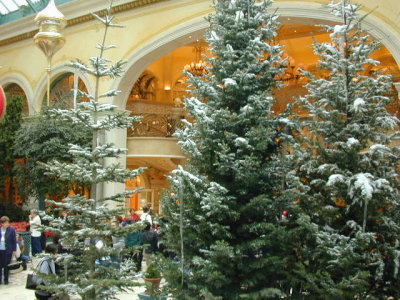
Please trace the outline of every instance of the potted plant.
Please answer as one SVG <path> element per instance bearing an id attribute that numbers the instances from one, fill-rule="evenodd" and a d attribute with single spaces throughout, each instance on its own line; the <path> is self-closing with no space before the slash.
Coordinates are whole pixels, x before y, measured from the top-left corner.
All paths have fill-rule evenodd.
<path id="1" fill-rule="evenodd" d="M 146 285 L 146 289 L 145 293 L 148 294 L 153 294 L 159 292 L 159 290 L 161 279 L 161 273 L 158 269 L 155 263 L 150 263 L 147 268 L 145 273 L 144 274 L 144 280 Z"/>
<path id="2" fill-rule="evenodd" d="M 138 296 L 140 300 L 165 300 L 167 299 L 167 295 L 161 292 L 160 288 L 161 276 L 162 278 L 161 273 L 156 264 L 152 263 L 150 263 L 147 268 L 146 273 L 145 271 L 143 280 L 144 279 L 146 287 L 146 289 L 144 293 L 139 293 Z"/>

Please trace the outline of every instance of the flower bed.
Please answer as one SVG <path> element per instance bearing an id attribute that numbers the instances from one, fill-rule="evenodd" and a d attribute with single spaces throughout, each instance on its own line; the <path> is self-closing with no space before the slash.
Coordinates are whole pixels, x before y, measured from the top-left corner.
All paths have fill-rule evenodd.
<path id="1" fill-rule="evenodd" d="M 14 228 L 17 231 L 26 231 L 26 228 L 29 224 L 30 223 L 25 221 L 23 222 L 10 222 L 10 226 Z"/>

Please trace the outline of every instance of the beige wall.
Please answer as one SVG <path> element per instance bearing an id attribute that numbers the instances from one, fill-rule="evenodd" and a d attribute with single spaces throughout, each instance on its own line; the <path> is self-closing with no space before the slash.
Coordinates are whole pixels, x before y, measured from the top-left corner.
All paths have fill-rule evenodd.
<path id="1" fill-rule="evenodd" d="M 197 20 L 198 28 L 205 28 L 207 24 L 202 18 L 212 12 L 211 0 L 170 0 L 157 3 L 130 10 L 117 14 L 117 21 L 126 27 L 122 29 L 112 29 L 107 40 L 107 44 L 116 44 L 119 48 L 108 51 L 106 56 L 112 59 L 123 59 L 128 60 L 128 70 L 126 79 L 102 80 L 101 90 L 105 91 L 112 87 L 122 87 L 123 94 L 117 99 L 117 103 L 123 106 L 127 99 L 128 93 L 138 75 L 157 59 L 165 55 L 163 63 L 159 67 L 164 79 L 159 82 L 159 89 L 163 89 L 167 85 L 171 85 L 180 75 L 180 69 L 171 66 L 170 61 L 183 60 L 183 56 L 177 55 L 173 57 L 166 55 L 174 49 L 193 40 L 189 39 L 190 27 L 190 22 Z M 46 62 L 44 55 L 34 45 L 32 39 L 28 39 L 5 45 L 0 47 L 0 80 L 0 85 L 9 82 L 11 78 L 20 77 L 30 87 L 22 87 L 32 92 L 28 97 L 32 107 L 38 110 L 45 88 L 46 74 L 45 70 Z M 97 22 L 92 21 L 66 28 L 64 32 L 67 41 L 64 47 L 54 56 L 53 63 L 59 72 L 63 72 L 64 64 L 77 57 L 87 62 L 87 58 L 96 54 L 95 43 L 101 40 L 103 29 Z M 396 42 L 394 37 L 400 37 L 400 0 L 379 0 L 379 7 L 375 0 L 363 0 L 358 2 L 365 5 L 364 12 L 375 9 L 369 17 L 371 25 L 376 26 L 377 34 L 387 35 L 387 43 Z M 301 16 L 301 11 L 309 12 L 305 17 L 318 18 L 319 14 L 323 18 L 327 11 L 321 3 L 326 1 L 310 1 L 277 0 L 274 5 L 281 8 L 277 11 L 284 16 L 293 15 Z M 78 14 L 81 1 L 76 1 L 74 9 L 70 3 L 59 8 L 67 15 Z M 3 33 L 11 32 L 14 22 L 0 26 L 0 41 Z M 25 31 L 33 30 L 34 26 L 32 16 L 23 21 L 27 24 Z M 107 1 L 93 0 L 93 3 L 100 7 L 103 1 L 105 8 Z M 178 35 L 183 27 L 188 32 L 187 36 Z M 168 39 L 168 43 L 162 44 L 162 38 Z M 160 45 L 151 45 L 159 40 Z M 389 50 L 393 51 L 393 45 L 389 45 Z M 18 28 L 19 32 L 23 32 L 24 28 Z M 153 49 L 146 49 L 147 45 Z M 394 56 L 399 62 L 399 57 Z M 129 70 L 133 68 L 137 71 Z M 164 80 L 169 77 L 169 81 Z"/>
<path id="2" fill-rule="evenodd" d="M 117 15 L 117 22 L 124 25 L 124 29 L 111 29 L 106 42 L 108 44 L 116 44 L 118 48 L 107 51 L 106 56 L 111 59 L 127 59 L 136 48 L 147 43 L 151 39 L 156 36 L 180 23 L 207 13 L 210 9 L 208 1 L 182 1 L 169 1 L 124 12 Z M 0 81 L 8 74 L 19 74 L 26 79 L 33 90 L 36 97 L 44 92 L 44 83 L 46 75 L 46 59 L 39 49 L 35 47 L 32 39 L 28 39 L 0 47 L 0 67 Z M 53 58 L 53 63 L 55 67 L 63 65 L 76 58 L 87 62 L 87 58 L 99 54 L 95 48 L 96 43 L 102 40 L 103 27 L 96 22 L 92 21 L 65 29 L 63 33 L 67 41 L 65 45 Z M 105 91 L 109 89 L 113 81 L 104 79 L 100 90 Z M 38 108 L 40 104 L 36 103 L 34 107 Z M 152 60 L 146 63 L 151 64 Z M 60 7 L 61 12 L 64 7 Z M 42 90 L 38 91 L 39 86 Z"/>

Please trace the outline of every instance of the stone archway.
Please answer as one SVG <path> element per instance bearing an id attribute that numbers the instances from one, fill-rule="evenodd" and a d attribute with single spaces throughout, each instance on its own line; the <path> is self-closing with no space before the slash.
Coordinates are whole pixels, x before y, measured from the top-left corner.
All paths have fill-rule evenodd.
<path id="1" fill-rule="evenodd" d="M 154 61 L 171 51 L 192 41 L 190 38 L 194 39 L 201 37 L 208 25 L 207 21 L 202 17 L 181 24 L 161 34 L 148 43 L 140 47 L 130 55 L 127 61 L 127 70 L 123 77 L 115 79 L 111 87 L 121 91 L 120 95 L 114 98 L 114 104 L 124 110 L 132 84 L 145 69 L 149 65 Z M 306 24 L 312 24 L 314 25 L 329 22 L 340 22 L 339 19 L 330 14 L 326 6 L 318 3 L 275 3 L 271 9 L 276 9 L 283 23 L 287 18 L 295 18 Z M 400 33 L 393 30 L 391 26 L 382 19 L 370 14 L 363 20 L 363 24 L 368 31 L 376 38 L 380 40 L 385 47 L 390 51 L 398 65 L 400 64 Z"/>
<path id="2" fill-rule="evenodd" d="M 4 91 L 7 95 L 7 93 L 13 96 L 18 96 L 22 97 L 22 116 L 25 117 L 29 116 L 29 106 L 26 95 L 24 91 L 18 84 L 14 83 L 9 83 L 4 86 Z"/>
<path id="3" fill-rule="evenodd" d="M 190 21 L 165 32 L 161 35 L 134 51 L 129 57 L 127 61 L 127 68 L 124 76 L 115 80 L 111 87 L 121 91 L 120 95 L 114 98 L 114 104 L 123 109 L 125 108 L 129 95 L 131 89 L 133 84 L 143 71 L 154 61 L 175 49 L 201 37 L 208 24 L 203 18 L 199 18 Z"/>
<path id="4" fill-rule="evenodd" d="M 36 112 L 39 112 L 41 109 L 42 101 L 46 95 L 47 75 L 45 74 L 41 79 L 35 89 L 34 97 L 34 101 L 32 104 Z M 74 74 L 75 72 L 74 68 L 62 64 L 54 67 L 51 73 L 51 81 L 58 78 L 66 73 L 70 73 Z M 94 90 L 94 85 L 86 74 L 78 73 L 79 78 L 88 90 L 89 94 L 93 94 Z"/>
<path id="5" fill-rule="evenodd" d="M 29 83 L 27 79 L 21 75 L 19 74 L 7 74 L 6 76 L 0 79 L 0 86 L 6 87 L 6 86 L 11 84 L 15 84 L 21 88 L 26 98 L 28 111 L 28 115 L 30 115 L 34 114 L 33 99 L 33 92 Z"/>
<path id="6" fill-rule="evenodd" d="M 207 21 L 202 17 L 200 17 L 178 25 L 170 29 L 165 31 L 147 43 L 139 47 L 127 56 L 126 72 L 123 76 L 114 80 L 109 88 L 119 90 L 122 92 L 113 99 L 113 104 L 117 105 L 122 110 L 126 109 L 126 106 L 132 86 L 139 76 L 155 61 L 176 49 L 192 42 L 202 37 L 208 26 Z M 165 153 L 165 149 L 169 149 L 165 143 L 169 143 L 172 150 L 172 145 L 177 148 L 176 140 L 165 138 L 161 138 L 163 143 L 160 148 L 160 138 L 148 137 L 127 137 L 127 133 L 125 132 L 119 136 L 118 141 L 121 142 L 126 141 L 125 147 L 129 150 L 126 157 L 126 162 L 128 166 L 144 165 L 151 166 L 156 165 L 155 169 L 160 170 L 161 162 L 169 167 L 164 167 L 163 173 L 168 172 L 172 169 L 179 163 L 183 162 L 185 157 L 181 154 L 178 156 L 179 149 L 173 149 L 174 156 L 167 155 L 170 153 Z M 285 18 L 294 18 L 304 24 L 314 25 L 329 22 L 340 22 L 335 17 L 331 16 L 326 7 L 317 3 L 307 3 L 301 4 L 297 3 L 284 3 L 274 5 L 281 17 L 281 22 L 285 24 Z M 392 32 L 389 26 L 382 20 L 372 16 L 368 16 L 364 21 L 366 28 L 386 46 L 395 58 L 397 63 L 400 62 L 400 33 Z M 163 149 L 162 154 L 156 151 Z"/>

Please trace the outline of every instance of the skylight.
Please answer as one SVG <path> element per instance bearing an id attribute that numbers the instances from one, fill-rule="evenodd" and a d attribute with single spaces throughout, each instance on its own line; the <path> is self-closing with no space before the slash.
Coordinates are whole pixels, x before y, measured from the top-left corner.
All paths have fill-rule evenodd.
<path id="1" fill-rule="evenodd" d="M 5 15 L 11 12 L 18 10 L 22 5 L 29 6 L 32 8 L 33 8 L 33 4 L 34 4 L 38 2 L 42 2 L 44 0 L 0 0 L 0 13 L 3 15 Z"/>

